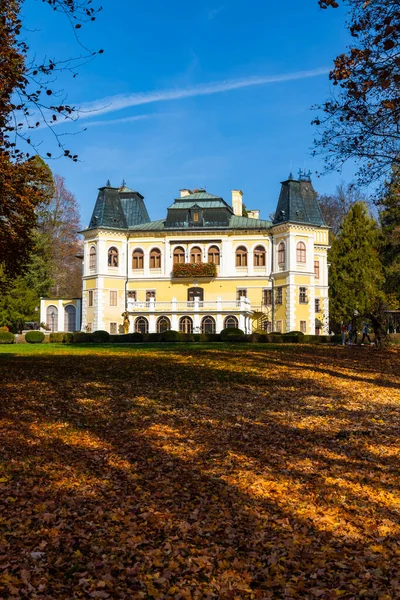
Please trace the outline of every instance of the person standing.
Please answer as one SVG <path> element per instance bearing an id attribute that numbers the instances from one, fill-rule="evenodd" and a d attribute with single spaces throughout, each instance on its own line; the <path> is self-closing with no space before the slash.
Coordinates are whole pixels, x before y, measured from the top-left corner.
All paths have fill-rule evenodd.
<path id="1" fill-rule="evenodd" d="M 366 337 L 370 345 L 372 343 L 369 334 L 369 324 L 365 322 L 363 322 L 362 327 L 362 336 L 361 345 L 363 345 Z"/>
<path id="2" fill-rule="evenodd" d="M 348 341 L 348 345 L 352 345 L 352 323 L 350 322 L 347 327 L 348 333 L 349 334 Z"/>
<path id="3" fill-rule="evenodd" d="M 342 345 L 345 346 L 346 342 L 346 336 L 347 326 L 346 326 L 343 321 L 341 324 L 341 329 Z"/>

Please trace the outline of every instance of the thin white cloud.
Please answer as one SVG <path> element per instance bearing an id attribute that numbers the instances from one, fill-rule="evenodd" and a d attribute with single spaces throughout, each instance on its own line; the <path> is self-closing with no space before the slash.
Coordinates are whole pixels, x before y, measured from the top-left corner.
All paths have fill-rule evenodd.
<path id="1" fill-rule="evenodd" d="M 225 4 L 210 10 L 207 15 L 207 20 L 212 20 L 216 18 L 225 8 Z"/>
<path id="2" fill-rule="evenodd" d="M 152 118 L 159 115 L 157 114 L 146 114 L 134 116 L 115 119 L 105 120 L 94 121 L 90 121 L 86 123 L 82 123 L 83 127 L 94 126 L 103 126 L 112 125 L 131 122 L 144 120 Z"/>
<path id="3" fill-rule="evenodd" d="M 180 88 L 150 92 L 142 92 L 131 94 L 117 95 L 83 104 L 79 107 L 80 117 L 81 120 L 97 117 L 103 114 L 112 113 L 121 110 L 151 103 L 177 100 L 194 97 L 211 95 L 249 87 L 300 80 L 325 75 L 331 70 L 327 66 L 315 69 L 268 76 L 252 76 L 240 79 L 234 79 L 211 83 L 197 85 L 185 88 Z"/>

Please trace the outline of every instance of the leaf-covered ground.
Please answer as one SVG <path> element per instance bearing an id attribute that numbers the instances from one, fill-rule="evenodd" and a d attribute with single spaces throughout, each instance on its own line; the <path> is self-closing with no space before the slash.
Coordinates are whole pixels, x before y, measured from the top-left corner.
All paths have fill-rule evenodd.
<path id="1" fill-rule="evenodd" d="M 233 599 L 318 598 L 323 600 L 371 598 L 382 600 L 400 598 L 399 456 L 400 386 L 400 350 L 379 351 L 368 348 L 317 347 L 305 346 L 231 348 L 218 345 L 198 349 L 177 347 L 145 350 L 45 347 L 2 347 L 0 356 L 0 598 L 53 600 L 88 599 Z"/>

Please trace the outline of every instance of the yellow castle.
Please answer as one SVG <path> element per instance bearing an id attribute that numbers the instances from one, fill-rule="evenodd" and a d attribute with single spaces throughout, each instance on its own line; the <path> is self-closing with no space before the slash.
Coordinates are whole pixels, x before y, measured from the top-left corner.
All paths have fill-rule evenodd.
<path id="1" fill-rule="evenodd" d="M 246 333 L 257 331 L 300 331 L 310 334 L 328 333 L 328 228 L 324 222 L 309 174 L 300 171 L 297 180 L 291 176 L 283 182 L 273 221 L 259 219 L 259 210 L 243 210 L 242 191 L 233 189 L 231 206 L 221 197 L 209 193 L 203 189 L 183 189 L 169 207 L 165 219 L 150 221 L 143 195 L 123 185 L 117 188 L 108 184 L 100 189 L 89 226 L 82 233 L 84 237 L 83 282 L 82 299 L 41 299 L 41 318 L 52 331 L 82 330 L 86 331 L 105 330 L 113 334 L 123 332 L 123 313 L 128 313 L 129 330 L 143 333 L 162 332 L 167 329 L 188 333 L 218 333 L 226 327 L 238 327 Z"/>

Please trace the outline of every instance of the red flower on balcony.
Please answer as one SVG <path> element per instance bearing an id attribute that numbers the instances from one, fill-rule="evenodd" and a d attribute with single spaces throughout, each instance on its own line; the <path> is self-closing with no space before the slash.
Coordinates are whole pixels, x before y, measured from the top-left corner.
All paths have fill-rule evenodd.
<path id="1" fill-rule="evenodd" d="M 214 263 L 182 263 L 173 265 L 173 271 L 172 273 L 173 277 L 215 277 L 217 274 L 217 269 Z"/>

